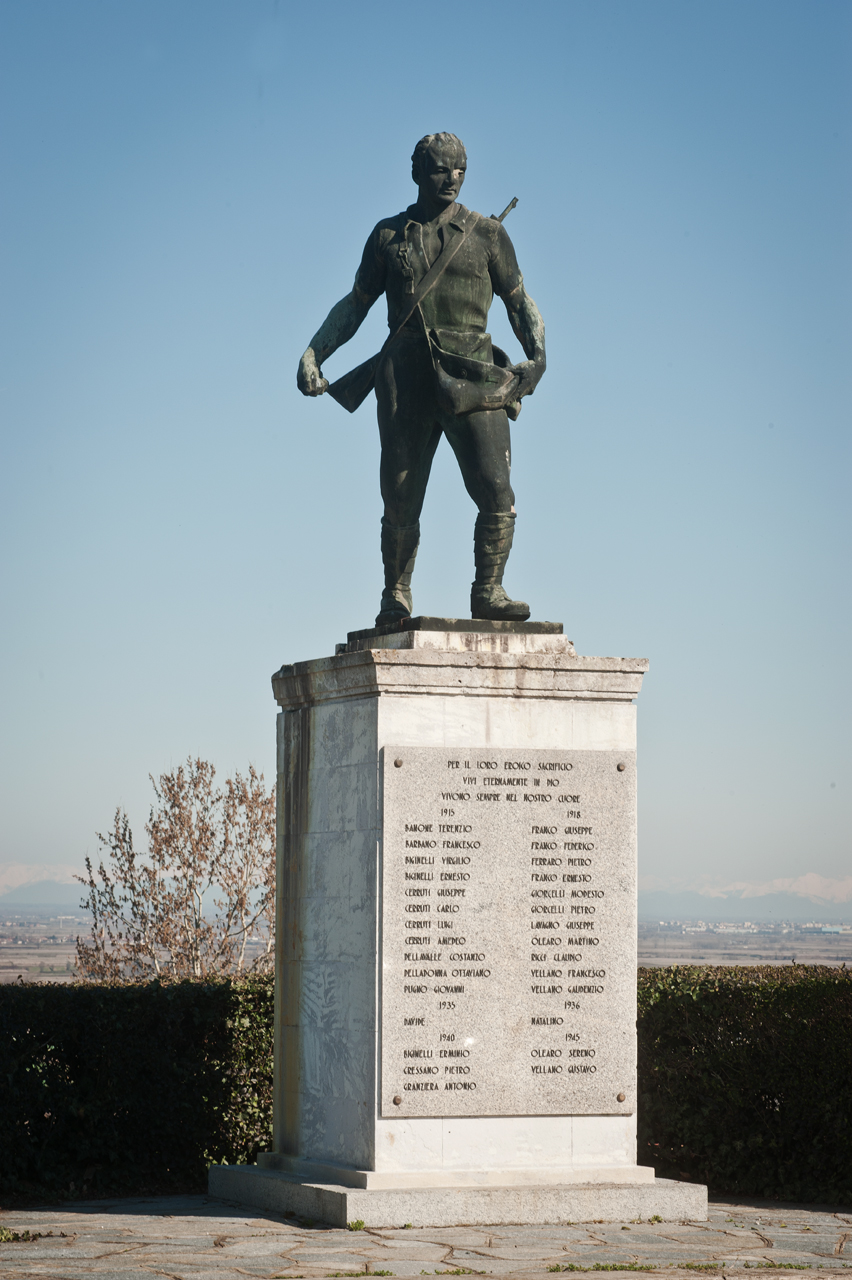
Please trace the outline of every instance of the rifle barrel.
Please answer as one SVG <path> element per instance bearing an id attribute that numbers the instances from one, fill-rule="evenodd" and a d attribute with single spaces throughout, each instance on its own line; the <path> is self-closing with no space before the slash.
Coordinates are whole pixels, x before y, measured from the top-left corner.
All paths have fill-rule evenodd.
<path id="1" fill-rule="evenodd" d="M 496 220 L 502 223 L 505 218 L 514 208 L 518 203 L 518 198 L 514 197 L 500 215 L 496 217 Z"/>

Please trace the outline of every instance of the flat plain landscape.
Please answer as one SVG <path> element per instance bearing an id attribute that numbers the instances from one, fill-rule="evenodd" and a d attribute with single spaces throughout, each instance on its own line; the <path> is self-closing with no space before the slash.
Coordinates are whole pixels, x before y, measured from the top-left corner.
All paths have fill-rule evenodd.
<path id="1" fill-rule="evenodd" d="M 0 983 L 45 981 L 50 982 L 67 982 L 75 979 L 75 939 L 86 932 L 88 920 L 82 915 L 52 915 L 31 912 L 18 915 L 10 914 L 0 917 Z"/>
<path id="2" fill-rule="evenodd" d="M 835 927 L 817 922 L 810 924 L 707 924 L 687 921 L 662 924 L 640 923 L 638 934 L 638 962 L 640 967 L 680 965 L 773 965 L 802 964 L 852 967 L 852 926 L 843 926 L 838 933 Z M 87 919 L 82 915 L 52 915 L 34 913 L 0 916 L 0 982 L 69 982 L 75 979 L 75 938 L 87 932 Z"/>
<path id="3" fill-rule="evenodd" d="M 657 925 L 640 922 L 638 938 L 638 962 L 641 967 L 681 965 L 777 965 L 802 964 L 852 967 L 852 926 L 842 926 L 839 932 L 833 931 L 838 927 L 825 924 L 761 923 L 746 925 L 675 922 Z"/>

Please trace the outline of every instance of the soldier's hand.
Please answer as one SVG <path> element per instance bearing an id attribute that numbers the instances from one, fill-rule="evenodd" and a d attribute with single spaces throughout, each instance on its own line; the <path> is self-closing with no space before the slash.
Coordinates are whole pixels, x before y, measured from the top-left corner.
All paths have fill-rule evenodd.
<path id="1" fill-rule="evenodd" d="M 321 395 L 328 389 L 329 383 L 322 375 L 312 348 L 308 348 L 301 358 L 297 376 L 297 385 L 302 394 L 313 397 Z"/>
<path id="2" fill-rule="evenodd" d="M 515 399 L 519 400 L 525 396 L 533 393 L 544 372 L 544 368 L 540 362 L 535 360 L 527 360 L 516 365 L 515 368 L 521 378 L 521 383 Z"/>

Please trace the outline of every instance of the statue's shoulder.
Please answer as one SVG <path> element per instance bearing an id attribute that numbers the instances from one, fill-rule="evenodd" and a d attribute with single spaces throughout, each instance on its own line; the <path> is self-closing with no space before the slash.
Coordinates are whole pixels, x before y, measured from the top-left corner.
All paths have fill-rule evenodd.
<path id="1" fill-rule="evenodd" d="M 503 226 L 498 219 L 479 213 L 459 204 L 459 213 L 457 218 L 471 229 L 491 239 L 497 238 Z"/>
<path id="2" fill-rule="evenodd" d="M 394 215 L 381 219 L 373 229 L 372 236 L 379 240 L 390 240 L 403 231 L 406 224 L 410 219 L 410 210 L 404 210 Z"/>

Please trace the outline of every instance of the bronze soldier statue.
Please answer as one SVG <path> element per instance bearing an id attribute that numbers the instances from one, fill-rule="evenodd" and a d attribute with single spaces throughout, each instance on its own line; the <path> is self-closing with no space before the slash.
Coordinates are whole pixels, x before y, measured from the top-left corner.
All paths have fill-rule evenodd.
<path id="1" fill-rule="evenodd" d="M 392 624 L 412 614 L 411 580 L 419 538 L 419 520 L 434 453 L 444 433 L 458 460 L 465 486 L 478 509 L 474 532 L 475 578 L 470 595 L 473 619 L 525 621 L 530 615 L 528 604 L 510 599 L 501 585 L 517 518 L 510 478 L 511 452 L 509 418 L 516 419 L 522 398 L 532 393 L 545 370 L 544 322 L 525 288 L 514 250 L 500 219 L 483 217 L 456 202 L 467 171 L 465 147 L 454 134 L 436 133 L 420 139 L 412 157 L 412 176 L 418 187 L 418 200 L 403 212 L 379 222 L 367 241 L 352 291 L 332 309 L 301 358 L 297 382 L 304 395 L 317 396 L 327 391 L 352 411 L 375 386 L 381 445 L 380 481 L 384 507 L 381 536 L 385 583 L 376 625 Z M 320 371 L 324 361 L 354 335 L 380 294 L 387 293 L 389 336 L 378 356 L 330 386 Z M 502 300 L 527 360 L 514 366 L 486 333 L 488 311 L 495 292 Z"/>

